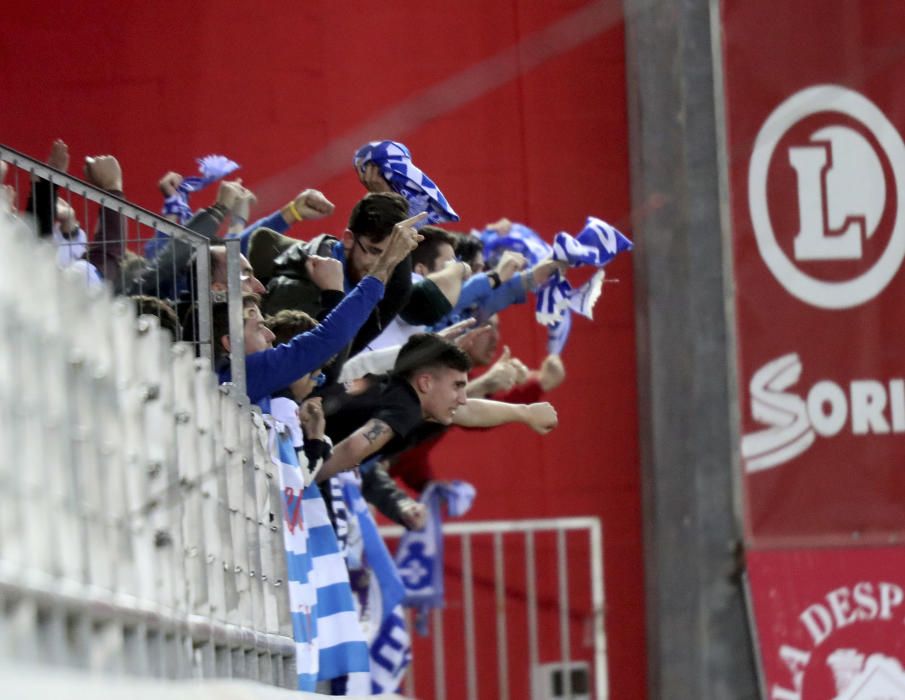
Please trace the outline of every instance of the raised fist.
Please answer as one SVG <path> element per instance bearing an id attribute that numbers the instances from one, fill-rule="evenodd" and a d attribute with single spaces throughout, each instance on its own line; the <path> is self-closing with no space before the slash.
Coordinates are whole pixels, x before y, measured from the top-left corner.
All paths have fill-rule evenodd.
<path id="1" fill-rule="evenodd" d="M 158 184 L 160 191 L 164 197 L 170 197 L 176 194 L 177 189 L 183 180 L 183 176 L 181 174 L 171 171 L 165 174 L 160 180 Z"/>
<path id="2" fill-rule="evenodd" d="M 536 432 L 542 435 L 548 433 L 558 426 L 558 416 L 552 404 L 544 402 L 529 404 L 527 407 L 527 416 L 526 423 Z"/>
<path id="3" fill-rule="evenodd" d="M 67 172 L 70 164 L 70 157 L 68 145 L 61 139 L 56 139 L 51 146 L 51 151 L 48 160 L 48 165 L 63 172 Z"/>
<path id="4" fill-rule="evenodd" d="M 566 374 L 562 360 L 559 355 L 551 354 L 546 357 L 542 363 L 539 372 L 538 380 L 543 391 L 549 391 L 556 388 L 565 380 Z"/>
<path id="5" fill-rule="evenodd" d="M 305 400 L 298 409 L 299 420 L 305 437 L 309 439 L 323 439 L 325 428 L 325 419 L 323 410 L 321 397 L 316 397 Z"/>
<path id="6" fill-rule="evenodd" d="M 61 197 L 57 197 L 55 205 L 55 220 L 60 223 L 60 228 L 63 233 L 68 234 L 77 229 L 79 225 L 75 211 L 71 204 Z"/>
<path id="7" fill-rule="evenodd" d="M 517 382 L 518 374 L 517 368 L 513 365 L 511 358 L 511 352 L 509 347 L 505 345 L 502 355 L 491 367 L 482 378 L 486 383 L 488 393 L 494 393 L 498 391 L 507 391 L 513 387 Z"/>
<path id="8" fill-rule="evenodd" d="M 222 181 L 219 186 L 217 197 L 217 203 L 223 207 L 228 211 L 233 211 L 233 209 L 248 190 L 241 185 L 241 178 L 233 181 Z"/>
<path id="9" fill-rule="evenodd" d="M 533 278 L 534 288 L 538 287 L 545 283 L 557 270 L 561 272 L 566 269 L 568 263 L 555 261 L 551 258 L 543 261 L 534 266 L 530 272 Z"/>
<path id="10" fill-rule="evenodd" d="M 518 272 L 526 267 L 527 263 L 527 259 L 522 255 L 513 251 L 505 251 L 502 255 L 495 269 L 500 278 L 501 283 L 507 282 Z"/>
<path id="11" fill-rule="evenodd" d="M 335 207 L 320 191 L 312 189 L 306 189 L 297 195 L 293 202 L 296 211 L 302 220 L 314 220 L 323 218 L 330 215 L 334 212 Z"/>
<path id="12" fill-rule="evenodd" d="M 343 291 L 344 287 L 344 272 L 343 267 L 339 260 L 320 256 L 312 255 L 307 258 L 305 264 L 308 275 L 311 280 L 316 286 L 322 290 L 328 290 Z"/>
<path id="13" fill-rule="evenodd" d="M 504 217 L 495 222 L 486 224 L 485 229 L 496 231 L 501 235 L 504 235 L 508 233 L 511 227 L 511 221 Z"/>
<path id="14" fill-rule="evenodd" d="M 89 182 L 97 187 L 110 191 L 122 191 L 123 185 L 122 169 L 116 158 L 110 154 L 85 158 L 85 175 Z"/>

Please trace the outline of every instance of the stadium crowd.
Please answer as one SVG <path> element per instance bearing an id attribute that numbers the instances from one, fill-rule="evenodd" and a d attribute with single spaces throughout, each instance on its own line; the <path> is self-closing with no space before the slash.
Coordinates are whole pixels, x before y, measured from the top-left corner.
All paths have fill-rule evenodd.
<path id="1" fill-rule="evenodd" d="M 372 142 L 356 154 L 354 169 L 367 193 L 351 207 L 345 230 L 304 240 L 288 234 L 297 223 L 329 217 L 336 208 L 322 192 L 306 188 L 278 210 L 252 221 L 255 195 L 230 175 L 230 161 L 204 181 L 169 171 L 159 180 L 164 216 L 209 240 L 213 361 L 221 382 L 230 382 L 230 325 L 225 237 L 241 240 L 241 286 L 247 397 L 264 413 L 280 467 L 291 603 L 300 688 L 340 695 L 397 689 L 375 679 L 375 645 L 381 626 L 370 607 L 378 577 L 371 575 L 358 518 L 361 497 L 381 514 L 411 530 L 424 529 L 429 511 L 418 497 L 435 481 L 431 463 L 442 458 L 443 436 L 453 427 L 484 430 L 508 423 L 522 423 L 542 435 L 557 427 L 557 414 L 542 397 L 565 379 L 560 355 L 551 352 L 537 369 L 530 369 L 500 343 L 499 313 L 524 301 L 566 265 L 549 257 L 530 263 L 524 254 L 508 249 L 486 261 L 480 235 L 449 230 L 458 218 L 434 184 L 412 165 L 407 149 L 393 142 Z M 127 225 L 116 209 L 100 207 L 93 237 L 86 233 L 73 206 L 51 181 L 33 178 L 23 212 L 32 217 L 38 235 L 54 242 L 60 266 L 81 270 L 88 284 L 110 285 L 117 294 L 133 297 L 140 312 L 156 315 L 176 340 L 194 340 L 198 331 L 194 247 L 159 233 L 140 252 L 128 244 Z M 85 159 L 84 178 L 96 187 L 123 198 L 123 173 L 115 156 L 102 155 Z M 18 193 L 5 181 L 7 165 L 0 163 L 0 207 L 17 216 Z M 51 145 L 48 165 L 64 173 L 71 167 L 68 146 L 59 139 Z M 192 210 L 187 195 L 218 181 L 214 203 Z M 511 224 L 503 218 L 486 228 L 504 236 Z"/>

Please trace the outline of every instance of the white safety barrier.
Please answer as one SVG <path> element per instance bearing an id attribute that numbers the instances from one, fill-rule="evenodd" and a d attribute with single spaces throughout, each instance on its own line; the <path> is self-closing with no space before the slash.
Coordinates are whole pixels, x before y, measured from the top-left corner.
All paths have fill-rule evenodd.
<path id="1" fill-rule="evenodd" d="M 3 242 L 4 272 L 0 277 L 0 658 L 120 674 L 173 678 L 242 677 L 291 688 L 296 685 L 293 643 L 286 591 L 279 491 L 262 421 L 236 394 L 218 386 L 207 359 L 197 359 L 190 345 L 172 344 L 153 316 L 137 318 L 128 299 L 114 299 L 104 287 L 87 287 L 77 271 L 59 271 L 51 246 L 37 242 L 29 228 L 0 213 L 0 238 Z"/>
<path id="2" fill-rule="evenodd" d="M 414 667 L 407 676 L 406 695 L 417 697 L 416 678 L 433 675 L 434 700 L 447 700 L 446 656 L 464 657 L 467 700 L 483 697 L 499 700 L 517 700 L 510 692 L 511 678 L 529 679 L 532 700 L 593 698 L 597 700 L 608 700 L 608 687 L 604 622 L 603 549 L 601 522 L 596 516 L 529 520 L 456 522 L 443 524 L 447 590 L 455 577 L 461 584 L 461 615 L 454 613 L 463 626 L 464 649 L 449 648 L 443 626 L 449 625 L 452 605 L 447 593 L 447 610 L 433 611 L 431 628 L 433 659 L 414 659 Z M 589 576 L 590 601 L 578 601 L 590 610 L 591 663 L 580 662 L 572 646 L 570 576 L 579 573 Z M 556 598 L 559 654 L 555 664 L 541 664 L 538 586 L 540 579 L 556 576 Z M 524 582 L 526 619 L 518 629 L 527 629 L 528 658 L 513 658 L 508 645 L 519 623 L 511 619 L 507 582 L 518 578 Z M 489 620 L 475 620 L 475 581 L 479 576 L 482 581 L 492 580 L 495 615 L 492 628 Z M 490 543 L 492 550 L 492 563 L 486 571 L 475 568 L 474 546 Z M 490 688 L 479 688 L 479 660 L 485 664 L 496 662 L 495 685 Z M 495 660 L 479 654 L 476 636 L 479 626 L 483 640 L 495 633 Z M 577 561 L 569 559 L 570 532 L 586 551 L 586 555 Z M 552 556 L 539 556 L 539 537 L 552 537 L 555 544 Z M 398 526 L 380 527 L 381 534 L 388 539 L 400 538 L 405 530 Z M 524 576 L 508 564 L 517 557 L 524 560 Z M 460 551 L 461 562 L 450 561 L 449 551 Z M 589 667 L 591 674 L 575 672 Z M 588 688 L 576 687 L 588 680 Z"/>
<path id="3" fill-rule="evenodd" d="M 230 680 L 226 681 L 185 681 L 173 682 L 149 680 L 99 678 L 76 672 L 34 667 L 0 667 L 0 686 L 3 690 L 3 700 L 91 700 L 316 700 L 324 695 L 275 688 L 247 681 Z M 369 696 L 371 700 L 402 700 L 400 696 L 391 694 Z M 362 700 L 356 697 L 348 696 L 346 700 Z"/>

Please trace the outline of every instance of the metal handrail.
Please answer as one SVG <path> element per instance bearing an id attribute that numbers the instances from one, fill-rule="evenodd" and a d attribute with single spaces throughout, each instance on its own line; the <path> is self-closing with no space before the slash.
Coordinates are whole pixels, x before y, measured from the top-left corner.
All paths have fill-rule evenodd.
<path id="1" fill-rule="evenodd" d="M 213 356 L 211 332 L 211 310 L 209 302 L 209 291 L 211 283 L 211 274 L 209 248 L 211 243 L 206 237 L 109 192 L 24 154 L 4 144 L 0 144 L 0 159 L 33 176 L 47 180 L 53 185 L 66 187 L 68 191 L 134 220 L 137 225 L 145 225 L 206 252 L 202 255 L 196 255 L 196 269 L 199 291 L 207 301 L 198 304 L 199 347 L 201 354 L 209 359 Z M 244 376 L 239 386 L 244 393 Z M 234 292 L 230 296 L 236 296 L 240 292 Z"/>
<path id="2" fill-rule="evenodd" d="M 154 226 L 157 230 L 189 243 L 205 246 L 209 243 L 205 237 L 165 218 L 159 214 L 152 212 L 85 181 L 56 169 L 5 145 L 0 143 L 0 159 L 7 162 L 40 178 L 45 179 L 56 185 L 65 185 L 69 190 L 82 197 L 108 208 L 113 208 L 138 222 Z"/>
<path id="3" fill-rule="evenodd" d="M 593 529 L 601 527 L 600 518 L 592 516 L 515 520 L 495 520 L 443 523 L 443 533 L 449 535 L 474 534 L 511 533 L 548 531 Z M 407 531 L 402 525 L 380 526 L 379 531 L 382 536 L 392 538 L 398 538 Z"/>

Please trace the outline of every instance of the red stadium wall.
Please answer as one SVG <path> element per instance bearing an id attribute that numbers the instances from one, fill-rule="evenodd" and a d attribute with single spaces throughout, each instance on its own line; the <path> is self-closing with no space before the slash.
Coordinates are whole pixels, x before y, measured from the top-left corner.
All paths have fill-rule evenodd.
<path id="1" fill-rule="evenodd" d="M 126 196 L 155 211 L 161 205 L 155 182 L 168 168 L 188 172 L 195 156 L 224 152 L 242 164 L 244 183 L 259 194 L 263 215 L 304 187 L 319 187 L 337 206 L 337 213 L 325 221 L 295 227 L 299 236 L 342 230 L 347 209 L 363 193 L 350 167 L 353 148 L 372 138 L 394 138 L 408 144 L 416 162 L 437 182 L 462 217 L 461 230 L 503 217 L 529 224 L 548 239 L 558 230 L 578 231 L 588 213 L 607 219 L 630 235 L 624 44 L 620 2 L 489 0 L 452 3 L 196 2 L 121 3 L 102 0 L 92 3 L 13 3 L 4 8 L 0 53 L 0 142 L 42 158 L 57 135 L 69 142 L 76 164 L 87 154 L 114 153 L 124 165 Z M 610 283 L 598 305 L 596 322 L 577 321 L 564 356 L 569 380 L 549 397 L 559 410 L 561 429 L 543 439 L 520 427 L 496 430 L 443 449 L 441 475 L 467 479 L 479 488 L 471 517 L 483 519 L 599 515 L 604 522 L 607 644 L 612 698 L 645 697 L 645 661 L 631 259 L 626 255 L 609 268 Z M 503 338 L 525 362 L 536 367 L 544 355 L 544 334 L 526 305 L 502 315 Z M 581 633 L 588 611 L 578 608 L 572 654 L 588 658 L 587 640 Z M 558 633 L 551 626 L 541 646 L 542 661 L 558 660 Z M 450 697 L 464 696 L 450 667 Z M 585 575 L 572 572 L 574 590 L 586 590 Z M 549 592 L 555 600 L 555 573 L 550 573 Z M 452 589 L 450 608 L 460 604 Z"/>

